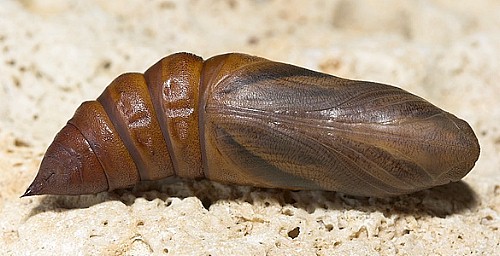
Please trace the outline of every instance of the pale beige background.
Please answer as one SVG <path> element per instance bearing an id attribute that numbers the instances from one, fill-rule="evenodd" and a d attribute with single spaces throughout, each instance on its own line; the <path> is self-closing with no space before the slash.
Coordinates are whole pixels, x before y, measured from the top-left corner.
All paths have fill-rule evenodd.
<path id="1" fill-rule="evenodd" d="M 346 0 L 322 1 L 259 0 L 251 1 L 103 1 L 26 0 L 0 2 L 0 255 L 300 255 L 491 255 L 500 251 L 500 129 L 500 84 L 500 1 L 484 1 L 416 0 L 350 1 Z M 481 156 L 476 166 L 463 182 L 390 199 L 354 198 L 331 192 L 295 192 L 220 185 L 209 182 L 175 182 L 169 185 L 144 187 L 145 192 L 121 191 L 81 197 L 47 196 L 19 198 L 34 177 L 45 149 L 82 101 L 95 98 L 114 77 L 126 71 L 142 71 L 164 56 L 179 51 L 190 51 L 206 58 L 220 53 L 240 51 L 298 65 L 344 77 L 395 84 L 420 96 L 468 121 L 478 135 L 482 149 Z"/>

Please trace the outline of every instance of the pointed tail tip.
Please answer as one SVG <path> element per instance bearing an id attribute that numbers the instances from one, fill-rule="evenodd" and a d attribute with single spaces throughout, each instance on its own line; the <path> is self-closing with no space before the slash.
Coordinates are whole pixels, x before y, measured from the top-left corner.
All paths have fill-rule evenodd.
<path id="1" fill-rule="evenodd" d="M 24 194 L 19 197 L 21 198 L 31 196 L 40 195 L 43 193 L 40 193 L 40 189 L 38 189 L 32 185 L 30 185 L 24 193 Z"/>
<path id="2" fill-rule="evenodd" d="M 20 198 L 26 197 L 28 196 L 32 196 L 33 194 L 31 189 L 29 188 L 28 188 L 23 195 L 20 196 Z"/>

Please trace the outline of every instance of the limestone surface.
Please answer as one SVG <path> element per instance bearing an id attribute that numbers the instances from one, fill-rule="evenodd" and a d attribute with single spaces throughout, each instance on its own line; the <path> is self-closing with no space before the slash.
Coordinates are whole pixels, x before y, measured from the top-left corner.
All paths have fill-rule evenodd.
<path id="1" fill-rule="evenodd" d="M 1 1 L 0 17 L 0 255 L 433 255 L 497 255 L 500 251 L 500 105 L 500 2 L 495 0 L 473 1 L 455 1 L 437 0 L 409 1 L 388 0 L 376 1 L 346 0 L 322 1 L 276 0 L 240 1 L 100 0 L 78 1 L 52 0 Z M 124 72 L 142 72 L 162 57 L 180 51 L 192 52 L 205 58 L 228 52 L 243 52 L 297 65 L 347 78 L 375 81 L 399 86 L 468 121 L 478 135 L 482 153 L 474 168 L 463 181 L 398 197 L 385 199 L 353 197 L 339 193 L 320 191 L 293 191 L 225 185 L 207 181 L 170 180 L 141 185 L 133 189 L 82 196 L 42 196 L 19 198 L 35 176 L 43 154 L 54 137 L 81 102 L 96 98 L 113 78 Z"/>

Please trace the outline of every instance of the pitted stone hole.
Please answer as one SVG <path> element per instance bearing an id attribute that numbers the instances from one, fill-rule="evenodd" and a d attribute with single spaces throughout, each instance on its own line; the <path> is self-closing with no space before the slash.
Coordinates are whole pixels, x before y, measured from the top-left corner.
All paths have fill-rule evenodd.
<path id="1" fill-rule="evenodd" d="M 101 64 L 101 67 L 106 70 L 110 69 L 111 65 L 112 65 L 112 61 L 108 60 L 104 60 Z"/>
<path id="2" fill-rule="evenodd" d="M 17 147 L 29 147 L 30 145 L 29 143 L 21 139 L 16 138 L 14 141 L 14 146 Z"/>
<path id="3" fill-rule="evenodd" d="M 167 207 L 168 207 L 172 204 L 172 200 L 171 199 L 167 199 L 164 204 L 166 208 Z"/>
<path id="4" fill-rule="evenodd" d="M 330 232 L 331 231 L 332 231 L 334 227 L 333 224 L 327 224 L 322 220 L 318 220 L 317 222 L 319 225 L 324 227 L 326 231 Z"/>
<path id="5" fill-rule="evenodd" d="M 331 224 L 326 224 L 325 227 L 328 232 L 329 230 L 329 232 L 333 230 L 333 225 Z"/>
<path id="6" fill-rule="evenodd" d="M 285 209 L 281 212 L 285 215 L 290 216 L 294 216 L 294 212 L 290 209 Z"/>
<path id="7" fill-rule="evenodd" d="M 293 229 L 288 232 L 288 236 L 293 239 L 295 239 L 300 233 L 300 229 L 301 228 L 297 227 Z"/>

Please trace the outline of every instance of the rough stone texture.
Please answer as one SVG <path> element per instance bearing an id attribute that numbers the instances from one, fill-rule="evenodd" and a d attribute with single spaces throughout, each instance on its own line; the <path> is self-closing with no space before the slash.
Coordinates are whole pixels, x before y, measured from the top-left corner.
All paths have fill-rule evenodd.
<path id="1" fill-rule="evenodd" d="M 494 255 L 500 253 L 500 105 L 498 98 L 500 94 L 500 5 L 497 0 L 483 1 L 396 1 L 288 1 L 123 1 L 6 0 L 0 7 L 0 219 L 0 255 L 334 255 Z M 482 149 L 481 156 L 474 169 L 462 182 L 391 199 L 355 198 L 333 192 L 311 191 L 295 192 L 223 185 L 205 181 L 176 181 L 166 184 L 148 184 L 134 190 L 79 197 L 57 196 L 19 197 L 34 177 L 44 151 L 55 135 L 83 100 L 94 99 L 113 78 L 126 71 L 143 71 L 161 57 L 179 51 L 193 52 L 206 58 L 224 52 L 240 51 L 303 66 L 349 78 L 370 80 L 398 85 L 467 120 L 477 133 Z"/>

